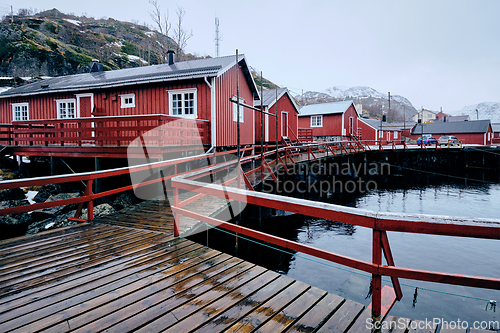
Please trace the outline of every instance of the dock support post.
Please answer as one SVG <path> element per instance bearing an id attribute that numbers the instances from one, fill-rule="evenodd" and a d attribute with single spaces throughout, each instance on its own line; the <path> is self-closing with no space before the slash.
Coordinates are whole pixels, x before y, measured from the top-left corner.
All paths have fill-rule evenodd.
<path id="1" fill-rule="evenodd" d="M 100 179 L 95 179 L 94 186 L 94 193 L 100 193 L 102 189 L 102 180 Z M 95 171 L 100 171 L 101 169 L 101 158 L 99 157 L 95 157 Z M 100 201 L 98 202 L 95 203 L 98 204 L 100 203 L 102 199 L 96 199 Z"/>
<path id="2" fill-rule="evenodd" d="M 381 294 L 381 275 L 377 274 L 372 274 L 372 319 L 375 321 L 381 321 L 381 301 L 382 303 Z M 381 231 L 377 229 L 377 223 L 375 223 L 375 227 L 373 230 L 372 253 L 372 263 L 378 266 L 382 264 L 382 252 Z"/>
<path id="3" fill-rule="evenodd" d="M 54 157 L 52 156 L 50 156 L 50 175 L 53 176 L 55 175 L 55 166 Z"/>

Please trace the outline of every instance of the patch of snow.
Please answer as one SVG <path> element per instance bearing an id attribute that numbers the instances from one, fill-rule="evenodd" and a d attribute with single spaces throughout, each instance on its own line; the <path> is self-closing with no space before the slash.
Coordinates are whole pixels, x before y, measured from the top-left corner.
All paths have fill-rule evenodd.
<path id="1" fill-rule="evenodd" d="M 489 119 L 492 123 L 496 123 L 500 122 L 500 102 L 485 102 L 466 106 L 460 110 L 455 111 L 445 112 L 453 116 L 465 115 L 469 115 L 471 120 L 475 120 L 479 117 L 479 120 L 484 120 Z M 476 109 L 478 110 L 478 114 L 476 113 Z"/>
<path id="2" fill-rule="evenodd" d="M 124 46 L 122 42 L 120 41 L 116 42 L 111 43 L 112 46 L 120 47 Z"/>
<path id="3" fill-rule="evenodd" d="M 56 222 L 52 222 L 50 223 L 46 225 L 45 225 L 44 229 L 48 229 L 52 227 L 55 223 Z"/>
<path id="4" fill-rule="evenodd" d="M 75 25 L 79 25 L 83 23 L 82 22 L 77 20 L 67 19 L 63 19 L 66 21 Z"/>
<path id="5" fill-rule="evenodd" d="M 146 35 L 150 37 L 152 37 L 155 33 L 151 31 L 147 31 L 149 32 L 145 32 Z"/>
<path id="6" fill-rule="evenodd" d="M 142 62 L 143 64 L 147 64 L 147 62 L 143 59 L 137 56 L 133 55 L 127 55 L 128 59 L 131 61 Z"/>
<path id="7" fill-rule="evenodd" d="M 0 80 L 9 80 L 13 79 L 13 77 L 1 76 L 0 75 Z"/>
<path id="8" fill-rule="evenodd" d="M 26 199 L 28 200 L 30 204 L 34 204 L 36 203 L 33 199 L 38 193 L 38 191 L 28 191 L 26 195 Z"/>
<path id="9" fill-rule="evenodd" d="M 0 87 L 0 93 L 5 92 L 3 91 L 7 91 L 13 88 L 11 87 Z"/>

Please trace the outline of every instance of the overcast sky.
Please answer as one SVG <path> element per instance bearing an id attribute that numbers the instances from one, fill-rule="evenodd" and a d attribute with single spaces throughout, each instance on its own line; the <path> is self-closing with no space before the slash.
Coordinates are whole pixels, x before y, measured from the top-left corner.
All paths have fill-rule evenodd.
<path id="1" fill-rule="evenodd" d="M 263 73 L 264 77 L 297 93 L 310 90 L 323 91 L 332 86 L 369 86 L 385 94 L 389 92 L 407 97 L 417 109 L 423 107 L 433 110 L 458 110 L 467 105 L 483 102 L 500 102 L 500 0 L 347 0 L 303 1 L 295 0 L 281 1 L 269 0 L 237 1 L 214 0 L 210 1 L 193 0 L 175 1 L 158 0 L 162 10 L 168 10 L 172 19 L 179 4 L 186 10 L 185 27 L 193 30 L 193 37 L 188 41 L 187 52 L 214 56 L 215 16 L 219 17 L 222 40 L 220 47 L 220 55 L 234 54 L 236 49 L 245 54 L 250 65 Z M 90 0 L 76 2 L 64 0 L 18 0 L 9 4 L 7 0 L 0 0 L 0 14 L 5 15 L 11 4 L 16 8 L 50 9 L 56 8 L 63 12 L 100 18 L 107 17 L 122 20 L 152 23 L 148 12 L 153 8 L 147 0 L 98 1 Z"/>

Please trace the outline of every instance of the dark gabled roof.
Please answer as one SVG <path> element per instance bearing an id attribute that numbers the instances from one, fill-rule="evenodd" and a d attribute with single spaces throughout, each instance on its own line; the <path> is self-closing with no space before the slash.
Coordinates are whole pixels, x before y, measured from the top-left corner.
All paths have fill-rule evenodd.
<path id="1" fill-rule="evenodd" d="M 334 102 L 328 103 L 314 104 L 303 106 L 300 110 L 300 116 L 319 115 L 336 114 L 341 113 L 345 113 L 349 107 L 353 104 L 353 100 L 345 100 L 347 101 Z M 356 111 L 357 112 L 356 108 L 354 108 Z"/>
<path id="2" fill-rule="evenodd" d="M 288 96 L 297 113 L 300 113 L 299 108 L 296 104 L 294 99 L 291 95 L 287 88 L 277 88 L 279 89 L 263 90 L 262 93 L 262 104 L 265 107 L 270 107 L 275 104 L 276 101 L 280 99 L 283 95 L 288 94 Z M 260 107 L 261 105 L 261 104 L 260 100 L 255 100 L 253 104 L 255 108 L 256 107 Z"/>
<path id="3" fill-rule="evenodd" d="M 490 124 L 490 120 L 478 120 L 476 121 L 470 121 L 448 122 L 424 123 L 423 126 L 423 133 L 422 130 L 422 125 L 418 124 L 412 129 L 412 134 L 418 135 L 422 133 L 425 134 L 444 134 L 467 133 L 486 133 Z"/>
<path id="4" fill-rule="evenodd" d="M 492 128 L 493 132 L 500 132 L 500 123 L 492 123 L 491 126 L 492 124 Z"/>
<path id="5" fill-rule="evenodd" d="M 391 123 L 383 122 L 382 125 L 382 130 L 385 131 L 400 131 L 404 127 L 403 123 Z M 373 119 L 362 118 L 358 118 L 358 120 L 363 122 L 375 129 L 380 131 L 381 127 L 381 120 Z"/>
<path id="6" fill-rule="evenodd" d="M 41 94 L 58 92 L 77 91 L 133 85 L 146 83 L 161 82 L 198 78 L 219 76 L 233 66 L 236 62 L 235 56 L 227 56 L 223 57 L 201 59 L 174 63 L 173 65 L 165 64 L 90 73 L 62 76 L 44 80 L 14 88 L 0 94 L 0 98 Z M 258 92 L 254 81 L 248 69 L 244 55 L 239 55 L 239 62 L 254 95 L 254 98 L 258 98 Z"/>

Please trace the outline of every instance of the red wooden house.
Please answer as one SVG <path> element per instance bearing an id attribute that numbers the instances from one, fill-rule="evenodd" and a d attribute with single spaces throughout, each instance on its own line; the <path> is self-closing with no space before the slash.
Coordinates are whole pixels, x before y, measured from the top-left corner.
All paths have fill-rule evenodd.
<path id="1" fill-rule="evenodd" d="M 276 118 L 278 121 L 278 135 L 277 139 L 281 142 L 283 137 L 288 137 L 293 141 L 297 141 L 299 109 L 293 98 L 287 88 L 267 90 L 262 92 L 262 101 L 263 111 L 276 115 L 276 111 L 278 113 L 278 117 L 272 116 L 268 114 L 263 114 L 263 123 L 264 143 L 268 142 L 272 143 L 276 141 Z M 259 144 L 261 139 L 261 119 L 260 112 L 256 112 L 255 117 L 255 140 L 256 144 Z M 261 104 L 261 100 L 254 101 L 254 106 L 260 108 Z"/>
<path id="2" fill-rule="evenodd" d="M 431 123 L 418 124 L 413 127 L 411 134 L 411 138 L 415 140 L 422 135 L 431 135 L 437 139 L 441 136 L 455 136 L 465 144 L 469 144 L 488 145 L 492 143 L 493 137 L 493 132 L 490 120 L 478 120 L 474 121 L 441 122 Z"/>
<path id="3" fill-rule="evenodd" d="M 237 70 L 239 75 L 240 101 L 253 106 L 254 99 L 259 99 L 259 94 L 244 56 L 240 54 L 237 67 L 235 55 L 174 63 L 172 52 L 168 64 L 109 71 L 102 71 L 102 66 L 92 62 L 88 73 L 53 78 L 15 88 L 0 94 L 0 124 L 10 124 L 7 144 L 14 146 L 14 152 L 19 155 L 64 156 L 125 157 L 127 144 L 142 133 L 163 124 L 176 123 L 178 127 L 167 133 L 158 133 L 157 141 L 151 145 L 159 147 L 161 152 L 189 149 L 189 145 L 195 141 L 189 139 L 199 133 L 206 149 L 235 146 L 237 142 L 237 120 L 240 124 L 242 145 L 254 144 L 254 110 L 241 107 L 240 118 L 236 120 L 236 105 L 228 100 L 236 97 L 236 84 Z"/>
<path id="4" fill-rule="evenodd" d="M 347 101 L 308 105 L 301 108 L 298 121 L 299 128 L 307 128 L 312 129 L 312 134 L 315 140 L 337 141 L 354 138 L 358 138 L 361 134 L 358 122 L 359 114 L 351 99 Z"/>
<path id="5" fill-rule="evenodd" d="M 385 122 L 381 122 L 381 120 L 373 119 L 359 118 L 358 124 L 361 130 L 362 136 L 362 140 L 375 141 L 382 141 L 382 144 L 386 144 L 392 142 L 400 143 L 402 138 L 402 132 L 403 124 L 393 124 Z M 369 145 L 374 143 L 368 142 Z"/>

